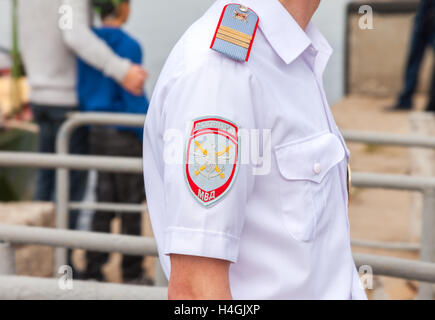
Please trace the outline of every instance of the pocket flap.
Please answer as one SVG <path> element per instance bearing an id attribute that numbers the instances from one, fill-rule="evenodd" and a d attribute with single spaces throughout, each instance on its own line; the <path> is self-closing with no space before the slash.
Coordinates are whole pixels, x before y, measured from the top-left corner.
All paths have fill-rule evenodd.
<path id="1" fill-rule="evenodd" d="M 345 157 L 345 151 L 338 137 L 330 132 L 307 140 L 282 145 L 275 147 L 275 152 L 279 169 L 283 177 L 288 180 L 310 180 L 319 184 L 327 174 L 329 170 L 342 161 Z"/>

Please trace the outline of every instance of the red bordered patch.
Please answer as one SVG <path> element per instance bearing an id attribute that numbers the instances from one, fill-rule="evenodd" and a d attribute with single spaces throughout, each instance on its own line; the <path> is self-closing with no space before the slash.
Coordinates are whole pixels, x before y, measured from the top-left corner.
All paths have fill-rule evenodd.
<path id="1" fill-rule="evenodd" d="M 238 133 L 239 129 L 237 125 L 230 121 L 219 117 L 207 117 L 194 120 L 190 136 L 186 145 L 185 162 L 185 176 L 187 184 L 191 192 L 197 201 L 205 206 L 211 206 L 223 198 L 230 189 L 236 177 L 239 166 L 239 140 Z"/>

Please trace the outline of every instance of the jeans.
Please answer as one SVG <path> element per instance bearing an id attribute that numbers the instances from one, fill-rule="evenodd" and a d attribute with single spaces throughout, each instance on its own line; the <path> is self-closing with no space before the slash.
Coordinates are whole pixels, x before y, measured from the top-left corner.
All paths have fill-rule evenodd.
<path id="1" fill-rule="evenodd" d="M 122 203 L 139 204 L 145 201 L 145 196 L 143 176 L 140 174 L 134 174 L 99 172 L 97 186 L 97 202 Z M 142 145 L 140 141 L 134 133 L 125 131 L 121 131 L 114 128 L 96 128 L 91 128 L 90 142 L 92 154 L 108 156 L 131 157 L 142 157 Z M 108 261 L 109 253 L 93 252 L 90 251 L 86 253 L 87 263 L 87 268 L 82 278 L 88 279 L 103 280 L 102 269 L 103 265 Z M 124 281 L 130 281 L 140 278 L 143 274 L 142 267 L 143 257 L 139 256 L 124 255 L 122 259 L 122 273 Z M 121 234 L 140 236 L 142 218 L 140 213 L 127 213 L 119 212 L 122 225 Z M 96 212 L 93 217 L 92 230 L 96 232 L 101 232 L 110 233 L 111 221 L 115 218 L 116 214 L 112 212 Z"/>
<path id="2" fill-rule="evenodd" d="M 399 97 L 398 106 L 404 108 L 412 108 L 412 97 L 418 85 L 418 77 L 424 54 L 428 46 L 432 46 L 435 50 L 435 3 L 431 0 L 422 0 L 415 19 L 414 27 L 405 75 L 405 85 Z M 432 83 L 431 95 L 433 96 L 433 88 L 435 85 L 435 74 Z M 430 107 L 429 103 L 428 110 Z"/>
<path id="3" fill-rule="evenodd" d="M 32 104 L 34 118 L 40 129 L 39 138 L 39 152 L 44 153 L 55 153 L 55 145 L 58 132 L 61 126 L 66 119 L 68 113 L 73 112 L 77 112 L 78 108 L 71 108 L 47 106 Z M 42 169 L 38 172 L 35 199 L 37 201 L 55 201 L 55 170 Z M 70 192 L 69 196 L 71 201 L 82 201 L 86 187 L 87 179 L 87 172 L 71 171 L 70 176 Z M 75 154 L 88 154 L 88 129 L 83 127 L 76 130 L 72 135 L 69 147 L 70 153 Z M 78 211 L 71 211 L 69 215 L 69 229 L 75 229 L 77 223 L 78 215 Z"/>

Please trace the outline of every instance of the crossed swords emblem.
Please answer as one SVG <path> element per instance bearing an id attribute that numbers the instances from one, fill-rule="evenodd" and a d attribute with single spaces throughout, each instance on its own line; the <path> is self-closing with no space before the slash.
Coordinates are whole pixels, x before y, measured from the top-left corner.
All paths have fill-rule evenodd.
<path id="1" fill-rule="evenodd" d="M 196 177 L 200 174 L 209 179 L 218 176 L 222 179 L 225 179 L 225 175 L 222 170 L 219 166 L 219 162 L 224 161 L 230 160 L 230 151 L 234 145 L 227 146 L 223 151 L 213 153 L 211 152 L 209 153 L 207 149 L 205 149 L 201 143 L 195 140 L 195 148 L 194 153 L 195 159 L 199 157 L 201 166 L 195 172 Z M 217 174 L 212 175 L 213 171 Z M 216 145 L 212 144 L 212 148 Z"/>

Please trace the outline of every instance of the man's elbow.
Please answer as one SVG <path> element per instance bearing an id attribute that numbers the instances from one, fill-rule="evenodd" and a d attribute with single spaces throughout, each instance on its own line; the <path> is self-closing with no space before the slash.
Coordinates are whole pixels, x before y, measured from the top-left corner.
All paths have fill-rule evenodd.
<path id="1" fill-rule="evenodd" d="M 78 36 L 77 31 L 69 30 L 62 30 L 62 35 L 63 41 L 67 47 L 74 51 L 78 50 L 77 49 L 80 45 L 79 38 L 79 34 Z"/>

